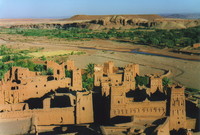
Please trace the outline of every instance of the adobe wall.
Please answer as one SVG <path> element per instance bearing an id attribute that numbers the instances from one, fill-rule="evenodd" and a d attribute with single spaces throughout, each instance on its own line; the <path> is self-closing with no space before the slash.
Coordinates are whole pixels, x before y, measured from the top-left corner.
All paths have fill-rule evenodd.
<path id="1" fill-rule="evenodd" d="M 65 74 L 64 63 L 60 65 L 57 63 L 53 61 L 46 61 L 47 70 L 48 69 L 50 69 L 48 68 L 53 69 L 53 75 L 55 79 L 55 80 L 59 80 L 60 79 L 65 78 Z"/>
<path id="2" fill-rule="evenodd" d="M 186 122 L 186 128 L 189 129 L 195 129 L 196 128 L 196 124 L 197 120 L 195 119 L 187 119 Z"/>
<path id="3" fill-rule="evenodd" d="M 122 74 L 108 74 L 108 77 L 110 81 L 110 84 L 113 86 L 117 86 L 121 84 L 122 84 Z"/>
<path id="4" fill-rule="evenodd" d="M 115 87 L 111 87 L 111 96 L 110 94 L 111 102 L 110 100 L 111 105 L 110 114 L 110 118 L 112 118 L 116 116 L 165 116 L 166 114 L 166 101 L 150 101 L 146 100 L 142 102 L 134 102 L 134 99 L 132 98 L 127 98 L 125 92 L 126 94 L 126 88 L 123 86 L 117 86 Z"/>
<path id="5" fill-rule="evenodd" d="M 79 91 L 83 90 L 82 83 L 82 76 L 81 69 L 73 69 L 72 72 L 72 85 L 71 89 L 74 90 Z"/>
<path id="6" fill-rule="evenodd" d="M 61 108 L 63 109 L 58 108 L 42 109 L 29 110 L 19 111 L 14 111 L 10 112 L 0 113 L 0 119 L 10 119 L 30 117 L 36 117 L 37 121 L 37 125 L 43 125 L 60 124 L 75 124 L 74 111 L 74 107 L 68 107 L 66 108 Z"/>
<path id="7" fill-rule="evenodd" d="M 200 43 L 195 43 L 194 45 L 193 43 L 193 48 L 199 48 L 200 47 Z"/>
<path id="8" fill-rule="evenodd" d="M 109 62 L 105 62 L 104 65 L 103 70 L 105 75 L 106 74 L 113 74 L 114 72 L 114 62 L 110 61 Z"/>
<path id="9" fill-rule="evenodd" d="M 108 82 L 105 82 L 101 83 L 101 88 L 102 86 L 101 91 L 102 96 L 105 96 L 106 97 L 110 95 L 110 87 Z"/>
<path id="10" fill-rule="evenodd" d="M 76 102 L 77 100 L 76 107 L 76 124 L 86 123 L 90 123 L 94 122 L 93 106 L 93 102 L 92 95 L 91 93 L 83 93 L 79 92 L 81 93 L 77 93 L 77 98 Z"/>
<path id="11" fill-rule="evenodd" d="M 64 63 L 65 67 L 66 70 L 71 70 L 76 69 L 75 65 L 73 60 L 68 60 Z"/>
<path id="12" fill-rule="evenodd" d="M 103 76 L 103 67 L 100 65 L 95 65 L 94 68 L 94 86 L 100 86 L 101 84 L 101 80 Z"/>
<path id="13" fill-rule="evenodd" d="M 127 80 L 126 77 L 126 75 L 128 72 L 129 74 L 130 72 L 129 77 L 131 77 L 131 78 L 128 78 L 128 82 L 129 80 L 130 82 L 132 77 L 134 78 L 137 76 L 135 75 L 139 75 L 139 65 L 137 64 L 129 64 L 125 66 L 124 72 L 125 76 L 124 81 Z"/>
<path id="14" fill-rule="evenodd" d="M 169 127 L 169 118 L 167 118 L 164 123 L 158 126 L 155 130 L 155 134 L 158 135 L 170 135 L 170 134 L 169 130 L 170 132 Z"/>
<path id="15" fill-rule="evenodd" d="M 124 94 L 120 95 L 113 95 L 112 93 L 111 98 L 111 103 L 110 118 L 112 118 L 116 116 L 165 116 L 166 114 L 166 101 L 150 101 L 152 102 L 145 100 L 147 101 L 139 102 L 133 102 L 133 99 L 127 98 L 126 98 Z M 113 92 L 112 90 L 111 92 Z"/>
<path id="16" fill-rule="evenodd" d="M 156 92 L 158 89 L 160 92 L 164 92 L 163 91 L 162 78 L 158 77 L 156 77 L 152 76 L 151 78 L 150 76 L 150 91 L 152 94 Z"/>
<path id="17" fill-rule="evenodd" d="M 181 128 L 186 128 L 186 113 L 185 98 L 184 89 L 185 91 L 184 87 L 177 86 L 173 86 L 171 89 L 171 93 L 170 106 L 170 130 L 174 130 L 173 129 L 177 130 Z"/>
<path id="18" fill-rule="evenodd" d="M 19 111 L 28 110 L 29 108 L 27 103 L 20 103 L 16 104 L 1 104 L 0 107 L 0 112 L 3 112 L 10 111 L 8 112 L 13 111 Z"/>
<path id="19" fill-rule="evenodd" d="M 12 82 L 7 82 L 1 86 L 3 90 L 0 93 L 1 98 L 0 101 L 1 104 L 12 103 L 17 103 L 22 102 L 30 98 L 34 98 L 41 97 L 45 94 L 51 91 L 53 91 L 59 88 L 71 87 L 71 79 L 69 78 L 64 79 L 60 80 L 55 80 L 47 81 L 47 79 L 38 77 L 38 80 L 34 82 L 33 80 L 27 83 L 26 85 L 14 83 Z M 18 89 L 16 89 L 12 90 L 13 87 Z"/>

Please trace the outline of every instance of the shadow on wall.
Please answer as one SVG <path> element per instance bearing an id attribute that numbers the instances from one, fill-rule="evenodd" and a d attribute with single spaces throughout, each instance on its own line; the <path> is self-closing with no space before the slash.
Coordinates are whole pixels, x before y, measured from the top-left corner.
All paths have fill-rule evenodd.
<path id="1" fill-rule="evenodd" d="M 133 121 L 132 120 L 132 116 L 115 116 L 117 117 L 113 117 L 111 120 L 111 123 L 115 124 L 126 123 Z"/>
<path id="2" fill-rule="evenodd" d="M 151 101 L 163 101 L 167 99 L 167 96 L 163 93 L 158 90 L 150 96 L 147 94 L 145 89 L 140 90 L 138 89 L 134 90 L 132 90 L 126 93 L 127 98 L 128 97 L 132 97 L 134 98 L 134 102 L 141 102 L 145 100 L 146 99 L 150 100 Z"/>

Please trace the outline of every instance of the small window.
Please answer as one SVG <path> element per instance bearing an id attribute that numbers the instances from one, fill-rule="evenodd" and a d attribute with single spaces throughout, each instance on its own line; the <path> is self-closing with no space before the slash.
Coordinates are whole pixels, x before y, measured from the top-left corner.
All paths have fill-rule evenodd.
<path id="1" fill-rule="evenodd" d="M 82 110 L 85 110 L 85 107 L 82 107 Z"/>
<path id="2" fill-rule="evenodd" d="M 43 86 L 46 87 L 46 84 Z"/>
<path id="3" fill-rule="evenodd" d="M 57 70 L 57 74 L 60 74 L 60 70 Z"/>
<path id="4" fill-rule="evenodd" d="M 35 87 L 37 88 L 39 86 L 36 85 Z"/>

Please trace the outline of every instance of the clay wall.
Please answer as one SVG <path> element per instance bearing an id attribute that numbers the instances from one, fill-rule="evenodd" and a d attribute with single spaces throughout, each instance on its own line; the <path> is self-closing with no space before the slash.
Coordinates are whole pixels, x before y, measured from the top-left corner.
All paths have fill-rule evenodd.
<path id="1" fill-rule="evenodd" d="M 111 86 L 112 97 L 119 96 L 123 97 L 124 99 L 125 93 L 126 92 L 128 91 L 124 89 L 126 88 L 122 85 L 120 86 Z"/>
<path id="2" fill-rule="evenodd" d="M 94 86 L 100 86 L 101 84 L 101 80 L 103 76 L 103 70 L 98 70 L 94 72 Z"/>
<path id="3" fill-rule="evenodd" d="M 28 104 L 24 103 L 20 103 L 16 104 L 6 104 L 2 105 L 4 104 L 0 105 L 0 112 L 4 112 L 17 111 L 21 111 L 29 109 Z"/>
<path id="4" fill-rule="evenodd" d="M 186 122 L 186 128 L 189 129 L 195 129 L 196 128 L 196 124 L 197 120 L 195 119 L 187 119 Z"/>
<path id="5" fill-rule="evenodd" d="M 125 91 L 128 92 L 130 90 L 135 90 L 136 86 L 136 82 L 134 81 L 132 82 L 123 82 L 123 86 L 125 87 Z"/>
<path id="6" fill-rule="evenodd" d="M 69 60 L 67 60 L 64 64 L 65 66 L 66 71 L 67 70 L 71 70 L 76 69 L 74 62 L 75 61 Z"/>
<path id="7" fill-rule="evenodd" d="M 194 45 L 193 43 L 193 48 L 199 48 L 200 47 L 200 43 L 195 43 Z"/>
<path id="8" fill-rule="evenodd" d="M 65 78 L 65 74 L 64 63 L 60 65 L 57 63 L 53 61 L 48 61 L 46 62 L 47 70 L 48 68 L 53 69 L 53 75 L 56 81 L 57 80 Z"/>
<path id="9" fill-rule="evenodd" d="M 102 83 L 101 84 L 102 89 L 101 87 L 102 96 L 106 96 L 106 97 L 110 95 L 110 87 L 108 82 L 104 82 Z"/>
<path id="10" fill-rule="evenodd" d="M 24 78 L 30 78 L 34 77 L 39 73 L 30 71 L 29 70 L 28 68 L 16 67 L 12 67 L 12 69 L 6 73 L 5 72 L 4 79 L 3 78 L 4 82 L 11 81 L 15 81 L 22 80 Z"/>
<path id="11" fill-rule="evenodd" d="M 17 118 L 34 117 L 32 116 L 36 117 L 37 121 L 37 125 L 43 125 L 60 124 L 75 124 L 74 111 L 74 107 L 68 107 L 66 108 L 59 108 L 41 109 L 30 110 L 20 111 L 14 111 L 10 112 L 0 113 L 0 119 L 12 119 Z"/>
<path id="12" fill-rule="evenodd" d="M 117 101 L 119 105 L 111 105 L 110 116 L 112 118 L 116 116 L 165 116 L 166 112 L 166 102 L 162 101 L 152 102 L 134 102 L 131 104 L 123 104 L 125 100 L 119 97 Z"/>
<path id="13" fill-rule="evenodd" d="M 169 130 L 170 132 L 169 127 L 169 118 L 167 118 L 163 124 L 158 126 L 155 130 L 157 132 L 154 134 L 159 135 L 170 135 L 170 134 Z"/>
<path id="14" fill-rule="evenodd" d="M 184 88 L 179 86 L 174 86 L 171 88 L 171 92 L 170 107 L 170 130 L 174 130 L 172 129 L 178 130 L 180 128 L 186 128 L 186 113 L 185 109 L 186 111 L 185 101 Z"/>
<path id="15" fill-rule="evenodd" d="M 111 99 L 110 104 L 111 102 L 110 117 L 112 118 L 116 116 L 165 116 L 166 112 L 166 101 L 150 101 L 146 100 L 142 102 L 133 102 L 133 98 L 131 99 L 126 97 L 126 96 L 122 89 L 120 94 L 119 89 L 121 88 L 117 87 L 116 88 L 115 90 L 111 90 Z"/>
<path id="16" fill-rule="evenodd" d="M 162 92 L 163 92 L 162 78 L 156 77 L 150 77 L 150 91 L 152 94 L 156 92 L 158 90 Z"/>
<path id="17" fill-rule="evenodd" d="M 31 81 L 25 85 L 10 82 L 6 82 L 2 87 L 3 89 L 0 93 L 1 98 L 0 101 L 1 104 L 12 103 L 17 103 L 22 102 L 30 98 L 34 98 L 41 97 L 45 94 L 51 91 L 53 91 L 59 88 L 71 87 L 71 79 L 69 78 L 58 80 L 47 81 L 47 79 L 38 77 L 38 80 L 34 82 Z M 13 89 L 14 88 L 16 89 Z"/>
<path id="18" fill-rule="evenodd" d="M 135 75 L 139 75 L 139 65 L 137 64 L 129 64 L 125 66 L 124 71 L 125 75 L 127 73 L 131 73 L 130 76 L 131 78 L 129 79 L 128 78 L 128 81 L 132 81 L 131 80 L 132 76 L 134 78 L 137 76 Z M 123 79 L 126 80 L 127 80 L 126 78 Z"/>
<path id="19" fill-rule="evenodd" d="M 113 74 L 114 72 L 114 63 L 111 61 L 107 62 L 104 63 L 104 69 L 103 67 L 104 74 Z"/>
<path id="20" fill-rule="evenodd" d="M 81 91 L 83 89 L 82 86 L 82 78 L 81 69 L 76 69 L 72 70 L 72 85 L 71 89 L 75 91 Z"/>
<path id="21" fill-rule="evenodd" d="M 93 103 L 92 94 L 90 93 L 77 93 L 77 98 L 76 102 L 77 100 L 76 107 L 76 124 L 86 123 L 90 123 L 94 122 L 93 107 Z"/>

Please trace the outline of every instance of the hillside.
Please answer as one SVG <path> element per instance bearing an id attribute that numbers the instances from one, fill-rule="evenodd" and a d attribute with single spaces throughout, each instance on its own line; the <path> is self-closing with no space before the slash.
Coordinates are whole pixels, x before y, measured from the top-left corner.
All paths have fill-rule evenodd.
<path id="1" fill-rule="evenodd" d="M 6 20 L 0 20 L 0 26 L 3 26 L 9 28 L 25 28 L 29 29 L 33 28 L 42 29 L 66 29 L 71 27 L 84 28 L 96 30 L 106 29 L 110 29 L 114 28 L 119 29 L 143 28 L 167 29 L 183 29 L 185 28 L 199 26 L 200 24 L 200 19 L 195 20 L 171 18 L 165 18 L 158 15 L 76 15 L 68 19 L 42 20 L 31 20 L 31 19 L 24 21 L 14 20 L 13 18 L 12 22 L 6 22 Z"/>
<path id="2" fill-rule="evenodd" d="M 150 20 L 159 19 L 164 18 L 158 15 L 74 15 L 76 16 L 72 16 L 69 20 L 95 20 L 103 18 L 110 18 L 114 16 L 119 16 L 123 17 L 127 19 L 134 19 L 138 18 Z"/>

